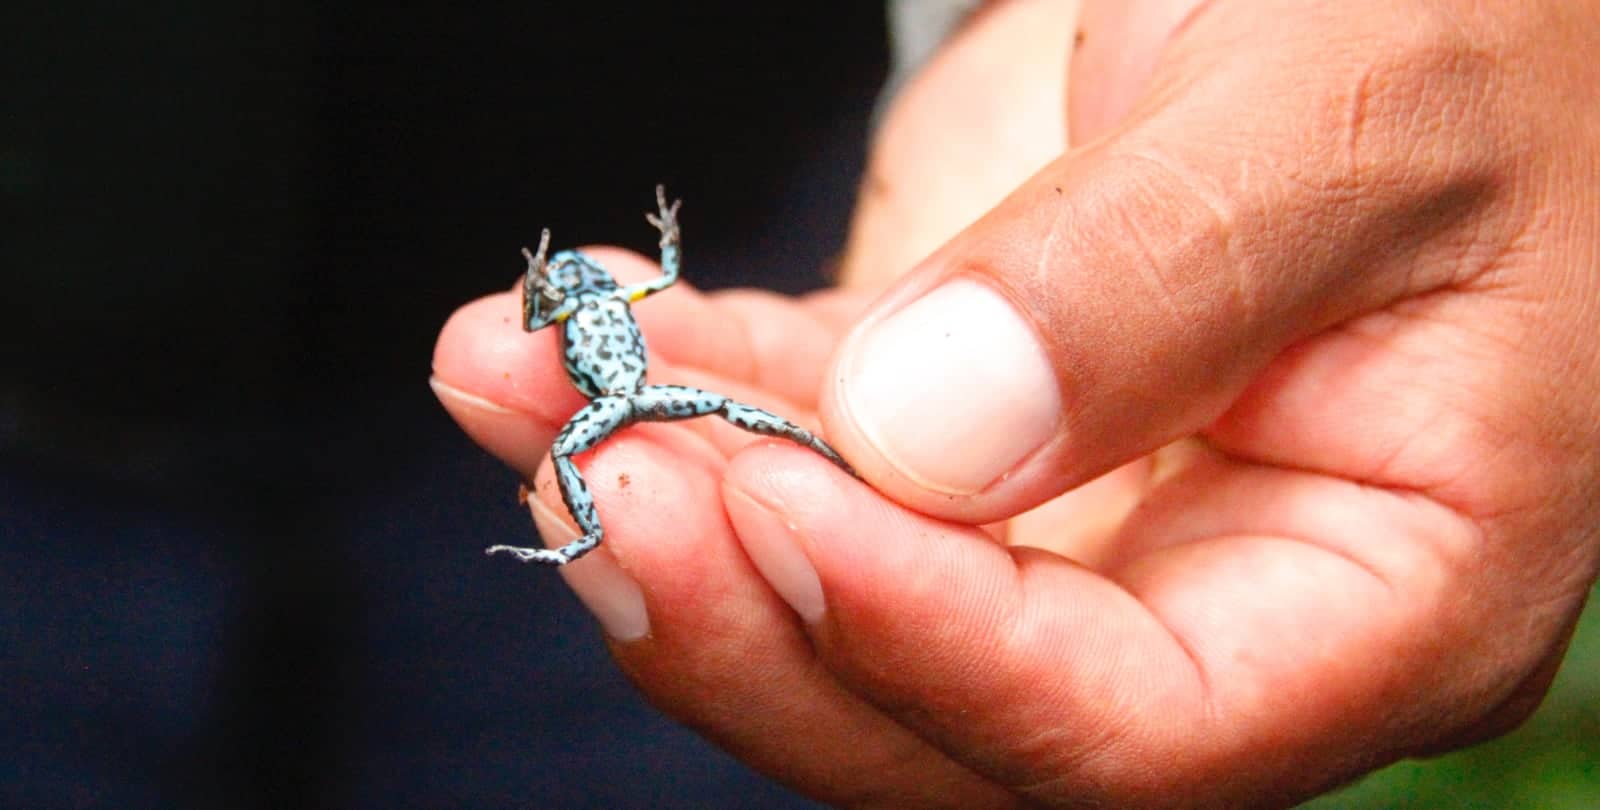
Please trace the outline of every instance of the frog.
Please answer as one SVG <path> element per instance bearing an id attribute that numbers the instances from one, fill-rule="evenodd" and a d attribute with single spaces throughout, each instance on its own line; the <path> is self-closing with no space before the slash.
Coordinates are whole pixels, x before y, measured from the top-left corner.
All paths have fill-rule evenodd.
<path id="1" fill-rule="evenodd" d="M 565 566 L 599 547 L 605 535 L 592 493 L 573 457 L 593 449 L 623 428 L 639 422 L 670 422 L 714 415 L 747 432 L 784 439 L 814 451 L 854 477 L 855 472 L 834 448 L 806 428 L 771 412 L 710 391 L 682 385 L 647 383 L 647 346 L 631 305 L 672 286 L 679 279 L 682 257 L 678 214 L 682 200 L 668 201 L 664 185 L 655 186 L 657 210 L 644 216 L 658 232 L 660 275 L 639 283 L 621 285 L 598 260 L 578 250 L 563 250 L 547 257 L 551 234 L 548 228 L 542 229 L 537 251 L 521 248 L 527 264 L 522 283 L 522 328 L 529 333 L 559 325 L 559 348 L 567 378 L 588 401 L 567 422 L 555 438 L 550 451 L 561 500 L 583 534 L 559 548 L 531 548 L 495 544 L 486 549 L 486 555 L 507 554 L 524 563 Z"/>

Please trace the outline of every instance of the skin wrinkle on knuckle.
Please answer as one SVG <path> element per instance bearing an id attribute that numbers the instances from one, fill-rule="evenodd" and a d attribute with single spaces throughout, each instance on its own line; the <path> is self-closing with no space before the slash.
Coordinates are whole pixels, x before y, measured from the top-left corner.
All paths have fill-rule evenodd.
<path id="1" fill-rule="evenodd" d="M 1428 102 L 1429 68 L 1367 65 L 1361 66 L 1349 81 L 1354 90 L 1333 92 L 1328 106 L 1352 109 L 1331 131 L 1346 133 L 1341 140 L 1319 143 L 1305 150 L 1313 158 L 1297 163 L 1298 184 L 1325 192 L 1329 208 L 1306 213 L 1325 222 L 1324 232 L 1336 235 L 1330 245 L 1346 244 L 1322 260 L 1349 270 L 1330 276 L 1322 294 L 1364 301 L 1356 311 L 1374 309 L 1397 300 L 1457 284 L 1493 263 L 1482 260 L 1466 270 L 1456 258 L 1483 253 L 1473 248 L 1480 235 L 1496 236 L 1503 245 L 1515 231 L 1492 223 L 1506 184 L 1492 148 L 1461 149 L 1462 133 L 1479 130 L 1471 120 L 1446 127 L 1440 121 L 1459 117 Z M 1386 70 L 1416 71 L 1408 90 Z M 1358 273 L 1364 285 L 1350 290 L 1351 272 Z M 1377 61 L 1397 64 L 1405 60 L 1384 56 Z M 1490 245 L 1489 256 L 1502 249 Z"/>
<path id="2" fill-rule="evenodd" d="M 1214 195 L 1199 192 L 1192 183 L 1175 182 L 1164 159 L 1119 152 L 1105 155 L 1100 169 L 1086 177 L 1069 178 L 1074 188 L 1063 202 L 1058 194 L 1047 205 L 1051 217 L 1044 238 L 1010 239 L 987 250 L 956 258 L 956 269 L 986 279 L 1031 318 L 1036 333 L 1061 359 L 1057 371 L 1064 393 L 1079 383 L 1066 370 L 1093 368 L 1094 363 L 1073 360 L 1086 350 L 1070 337 L 1082 333 L 1083 311 L 1067 312 L 1047 304 L 1061 298 L 1064 290 L 1076 288 L 1081 296 L 1102 298 L 1122 293 L 1096 278 L 1104 270 L 1132 273 L 1160 304 L 1162 327 L 1191 328 L 1196 296 L 1191 294 L 1195 285 L 1209 282 L 1196 270 L 1193 259 L 1226 250 L 1231 217 Z"/>
<path id="3" fill-rule="evenodd" d="M 1119 200 L 1095 217 L 1093 239 L 1114 247 L 1100 247 L 1098 253 L 1115 252 L 1115 261 L 1139 279 L 1165 314 L 1142 328 L 1169 333 L 1175 345 L 1232 345 L 1214 340 L 1218 334 L 1233 333 L 1243 338 L 1254 330 L 1293 320 L 1285 310 L 1282 286 L 1293 283 L 1293 267 L 1277 266 L 1268 258 L 1273 251 L 1270 222 L 1280 217 L 1286 192 L 1262 183 L 1263 172 L 1240 166 L 1234 176 L 1222 176 L 1192 167 L 1193 161 L 1166 148 L 1144 143 L 1127 143 L 1106 156 L 1109 168 L 1121 177 L 1116 188 L 1106 192 Z M 1251 347 L 1237 344 L 1227 351 L 1247 352 Z M 1096 203 L 1092 189 L 1089 204 Z"/>
<path id="4" fill-rule="evenodd" d="M 1202 313 L 1188 311 L 1177 303 L 1187 297 L 1184 293 L 1213 274 L 1196 274 L 1195 268 L 1182 266 L 1185 259 L 1214 263 L 1213 269 L 1230 270 L 1231 287 L 1236 290 L 1244 289 L 1244 281 L 1236 272 L 1242 267 L 1234 239 L 1240 221 L 1252 215 L 1214 180 L 1154 148 L 1146 147 L 1119 152 L 1118 159 L 1145 164 L 1144 193 L 1139 197 L 1152 209 L 1164 208 L 1177 212 L 1176 220 L 1182 225 L 1180 243 L 1163 255 L 1152 246 L 1171 239 L 1171 234 L 1143 234 L 1137 218 L 1119 209 L 1129 237 L 1136 241 L 1148 259 L 1140 271 L 1158 292 L 1172 296 L 1172 312 L 1182 320 Z M 1241 301 L 1260 301 L 1261 296 L 1242 296 Z M 1196 278 L 1183 278 L 1183 270 L 1189 270 Z"/>
<path id="5" fill-rule="evenodd" d="M 1406 229 L 1382 225 L 1409 216 L 1425 230 L 1463 224 L 1486 209 L 1504 182 L 1502 167 L 1506 142 L 1489 101 L 1498 70 L 1491 55 L 1462 35 L 1453 22 L 1431 23 L 1424 19 L 1387 30 L 1363 31 L 1361 48 L 1333 40 L 1330 61 L 1312 73 L 1297 92 L 1302 116 L 1260 125 L 1254 141 L 1283 144 L 1239 168 L 1241 186 L 1247 171 L 1262 194 L 1324 224 L 1305 228 L 1335 235 L 1346 244 L 1393 245 L 1399 255 L 1408 243 Z M 1347 267 L 1366 276 L 1390 276 L 1380 300 L 1460 278 L 1453 274 L 1436 272 L 1393 284 L 1414 270 L 1402 255 L 1389 262 L 1356 261 L 1322 250 L 1325 265 Z M 1307 249 L 1284 251 L 1293 255 L 1316 255 Z"/>
<path id="6" fill-rule="evenodd" d="M 1499 172 L 1507 148 L 1514 148 L 1515 140 L 1503 137 L 1505 127 L 1492 113 L 1492 98 L 1505 70 L 1501 57 L 1463 28 L 1463 22 L 1442 11 L 1438 13 L 1416 12 L 1407 23 L 1378 34 L 1378 45 L 1362 50 L 1349 95 L 1352 114 L 1343 129 L 1350 141 L 1348 169 L 1357 173 L 1371 172 L 1375 180 L 1396 179 L 1417 190 L 1445 189 L 1461 184 L 1465 178 Z"/>
<path id="7" fill-rule="evenodd" d="M 1506 77 L 1499 38 L 1475 37 L 1477 21 L 1441 11 L 1386 10 L 1354 26 L 1341 26 L 1318 45 L 1328 60 L 1296 74 L 1293 106 L 1302 113 L 1247 123 L 1223 148 L 1269 144 L 1268 150 L 1241 162 L 1224 182 L 1238 200 L 1261 199 L 1265 211 L 1286 207 L 1320 219 L 1324 224 L 1304 229 L 1343 234 L 1345 244 L 1396 245 L 1395 255 L 1408 243 L 1403 228 L 1382 228 L 1383 221 L 1411 217 L 1425 229 L 1470 223 L 1507 191 L 1506 155 L 1531 152 L 1513 133 L 1526 127 L 1503 113 Z M 1447 263 L 1430 263 L 1436 272 L 1417 275 L 1396 289 L 1393 280 L 1413 271 L 1402 255 L 1385 264 L 1331 254 L 1323 247 L 1322 264 L 1390 278 L 1382 300 L 1461 278 Z M 1232 108 L 1234 94 L 1205 85 L 1185 104 Z M 1314 256 L 1315 245 L 1298 245 L 1280 252 L 1286 255 Z"/>

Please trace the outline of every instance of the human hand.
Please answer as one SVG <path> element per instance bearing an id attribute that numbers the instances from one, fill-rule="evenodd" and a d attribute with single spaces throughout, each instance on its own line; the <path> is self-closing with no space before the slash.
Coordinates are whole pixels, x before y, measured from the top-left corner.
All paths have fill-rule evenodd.
<path id="1" fill-rule="evenodd" d="M 659 705 L 757 766 L 824 800 L 852 804 L 983 806 L 1018 802 L 1236 806 L 1292 802 L 1397 757 L 1461 745 L 1504 730 L 1531 711 L 1552 675 L 1596 569 L 1600 372 L 1591 344 L 1600 310 L 1596 72 L 1586 55 L 1600 35 L 1595 4 L 1360 3 L 1332 7 L 1215 1 L 1190 17 L 1186 2 L 1090 6 L 1069 96 L 1074 140 L 1097 139 L 1052 162 L 880 300 L 847 341 L 819 405 L 826 432 L 877 493 L 800 449 L 762 444 L 726 458 L 748 438 L 654 426 L 602 446 L 585 465 L 610 532 L 604 552 L 564 570 L 607 627 L 619 662 Z M 764 390 L 806 405 L 849 316 L 818 326 L 768 298 L 746 342 L 727 340 L 671 291 L 638 312 L 655 349 L 703 385 L 757 401 Z M 497 335 L 486 303 L 457 317 L 442 338 L 435 371 L 450 384 L 517 410 L 491 419 L 450 406 L 478 440 L 527 471 L 578 398 L 561 377 L 549 336 Z M 565 514 L 542 485 L 537 516 L 549 542 L 571 537 Z M 929 166 L 889 161 L 904 173 L 879 179 L 891 200 Z M 892 252 L 893 228 L 855 243 L 852 258 Z M 999 4 L 979 29 L 1043 4 Z M 1124 36 L 1130 18 L 1171 23 Z M 895 265 L 854 259 L 852 276 Z M 946 116 L 971 109 L 944 98 Z"/>
<path id="2" fill-rule="evenodd" d="M 1021 602 L 1023 616 L 1089 613 L 1079 637 L 1141 613 L 1171 635 L 1133 639 L 1097 667 L 1114 675 L 1050 683 L 1086 668 L 1079 655 L 1015 656 L 1051 676 L 1041 682 L 1092 708 L 1023 702 L 1003 709 L 1037 719 L 1018 738 L 1053 738 L 1056 748 L 1005 757 L 1002 742 L 970 747 L 982 713 L 917 714 L 912 727 L 974 764 L 999 758 L 1030 800 L 1240 804 L 1294 801 L 1402 755 L 1441 751 L 1505 731 L 1534 708 L 1558 665 L 1577 612 L 1595 576 L 1600 431 L 1594 335 L 1600 334 L 1597 74 L 1588 49 L 1600 39 L 1600 4 L 1090 4 L 1066 95 L 1075 151 L 1051 162 L 924 264 L 864 319 L 901 309 L 922 332 L 891 326 L 879 354 L 855 336 L 823 402 L 828 436 L 879 490 L 927 514 L 969 522 L 1010 519 L 1007 543 L 1050 548 L 1122 588 L 1092 610 L 1091 587 Z M 1000 4 L 909 87 L 883 137 L 851 256 L 881 256 L 886 222 L 907 227 L 922 207 L 959 205 L 930 167 L 960 164 L 973 149 L 937 122 L 981 104 L 1001 105 L 971 79 L 1041 29 L 1016 22 L 1050 4 Z M 942 685 L 920 704 L 989 708 L 1020 676 L 979 679 L 978 693 L 955 696 L 950 673 L 902 661 L 887 680 L 855 689 L 886 705 L 918 707 L 917 690 Z M 1008 349 L 980 335 L 946 335 L 940 301 L 958 308 L 997 300 L 1025 323 Z M 941 426 L 906 417 L 931 390 L 914 382 L 981 379 L 988 396 L 941 401 Z M 1007 450 L 982 470 L 954 462 L 933 432 Z M 808 541 L 830 600 L 845 601 L 825 563 L 835 551 Z M 1186 705 L 1181 666 L 1159 656 L 1182 651 L 1199 683 Z M 1046 426 L 1031 437 L 984 433 L 989 424 Z M 894 262 L 847 261 L 847 277 L 868 277 Z M 999 292 L 931 292 L 950 279 Z M 998 334 L 999 314 L 965 320 Z M 1055 496 L 1108 470 L 1121 469 L 1064 497 Z M 873 637 L 876 654 L 894 657 L 886 637 Z M 970 371 L 952 361 L 982 347 Z"/>

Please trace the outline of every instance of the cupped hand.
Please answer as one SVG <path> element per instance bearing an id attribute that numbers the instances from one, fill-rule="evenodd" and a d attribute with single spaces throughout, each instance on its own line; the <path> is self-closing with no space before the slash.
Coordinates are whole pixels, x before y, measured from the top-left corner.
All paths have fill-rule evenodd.
<path id="1" fill-rule="evenodd" d="M 610 534 L 603 551 L 565 570 L 605 625 L 620 663 L 659 705 L 765 771 L 829 802 L 869 805 L 1255 806 L 1290 803 L 1399 757 L 1451 748 L 1504 731 L 1529 713 L 1552 678 L 1600 557 L 1600 152 L 1598 3 L 1357 2 L 1332 5 L 1220 1 L 1089 4 L 1067 92 L 1060 72 L 1073 32 L 1056 3 L 993 3 L 906 91 L 882 130 L 845 270 L 855 280 L 881 279 L 937 247 L 881 300 L 841 291 L 807 301 L 670 292 L 637 308 L 667 381 L 692 382 L 819 422 L 866 483 L 799 449 L 750 439 L 715 424 L 630 431 L 584 460 Z M 435 362 L 449 408 L 479 441 L 526 473 L 579 398 L 565 389 L 550 335 L 522 336 L 510 297 L 472 304 L 446 327 Z M 534 511 L 548 543 L 572 536 L 544 473 Z M 1000 199 L 1007 170 L 1035 171 Z M 1078 146 L 1061 155 L 1062 124 Z"/>

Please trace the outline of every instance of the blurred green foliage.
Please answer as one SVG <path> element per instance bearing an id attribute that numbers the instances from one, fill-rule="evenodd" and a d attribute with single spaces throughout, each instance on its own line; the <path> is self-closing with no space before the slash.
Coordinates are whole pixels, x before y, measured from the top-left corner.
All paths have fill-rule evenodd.
<path id="1" fill-rule="evenodd" d="M 1344 810 L 1348 808 L 1403 808 L 1497 810 L 1504 808 L 1527 808 L 1531 810 L 1595 810 L 1600 807 L 1600 590 L 1596 588 L 1578 627 L 1564 664 L 1543 705 L 1522 727 L 1500 739 L 1434 759 L 1403 761 L 1336 792 L 1303 805 L 1301 810 Z"/>

